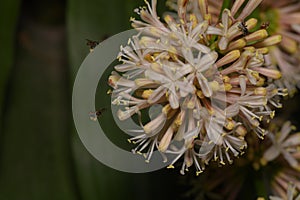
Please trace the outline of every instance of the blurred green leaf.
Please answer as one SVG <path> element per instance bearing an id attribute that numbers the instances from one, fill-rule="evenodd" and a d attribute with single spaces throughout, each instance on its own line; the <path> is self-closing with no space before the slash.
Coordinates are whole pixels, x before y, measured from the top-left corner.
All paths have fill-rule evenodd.
<path id="1" fill-rule="evenodd" d="M 139 200 L 166 199 L 171 198 L 177 194 L 174 192 L 175 176 L 179 172 L 175 171 L 173 175 L 165 172 L 154 172 L 146 174 L 128 174 L 111 169 L 103 165 L 89 154 L 76 134 L 73 140 L 73 149 L 79 186 L 82 199 L 87 200 L 112 199 L 126 199 Z M 74 81 L 76 73 L 84 59 L 90 51 L 84 39 L 88 39 L 101 41 L 108 37 L 131 28 L 129 18 L 132 16 L 139 18 L 133 11 L 136 7 L 145 5 L 144 0 L 111 0 L 108 2 L 105 0 L 89 0 L 85 1 L 75 0 L 69 0 L 67 14 L 69 59 L 71 74 L 71 80 Z M 108 137 L 113 141 L 123 140 L 125 141 L 124 137 L 112 132 Z M 99 83 L 104 91 L 98 92 L 97 95 L 106 94 L 107 86 L 105 80 Z M 96 105 L 103 105 L 109 107 L 110 102 L 96 102 Z M 164 1 L 160 1 L 159 7 L 164 6 Z M 104 116 L 99 120 L 102 122 L 106 116 Z M 102 100 L 106 98 L 96 98 L 96 100 Z M 102 77 L 108 77 L 107 73 Z M 123 142 L 117 142 L 119 145 Z"/>
<path id="2" fill-rule="evenodd" d="M 89 52 L 88 48 L 86 44 L 86 39 L 101 41 L 108 37 L 131 28 L 130 26 L 129 17 L 133 14 L 133 9 L 138 5 L 142 5 L 145 3 L 143 1 L 129 0 L 111 0 L 108 2 L 105 0 L 88 0 L 84 1 L 78 0 L 68 0 L 67 18 L 67 22 L 69 56 L 70 63 L 72 76 L 73 79 L 81 63 L 88 53 Z"/>
<path id="3" fill-rule="evenodd" d="M 19 34 L 20 38 L 18 42 L 16 60 L 12 76 L 10 79 L 10 90 L 8 98 L 5 120 L 5 125 L 1 134 L 0 199 L 11 200 L 27 199 L 34 200 L 74 200 L 78 199 L 76 193 L 76 185 L 72 168 L 72 164 L 70 148 L 70 135 L 69 114 L 67 88 L 66 56 L 64 30 L 62 26 L 46 26 L 24 17 L 22 23 Z M 45 46 L 48 50 L 43 50 Z"/>
<path id="4" fill-rule="evenodd" d="M 69 0 L 67 13 L 69 60 L 72 80 L 74 80 L 77 71 L 80 65 L 89 52 L 89 48 L 86 44 L 86 39 L 101 41 L 108 37 L 130 28 L 129 15 L 132 11 L 128 12 L 128 10 L 133 10 L 137 2 L 142 4 L 144 1 L 122 0 L 111 0 L 108 2 L 104 0 L 89 0 L 85 1 L 77 0 Z M 110 199 L 122 199 L 126 196 L 131 196 L 132 199 L 136 199 L 135 196 L 140 192 L 133 192 L 134 189 L 131 183 L 133 181 L 128 174 L 111 169 L 103 165 L 89 154 L 79 139 L 77 135 L 75 135 L 73 141 L 73 150 L 80 191 L 82 198 L 87 200 Z M 119 191 L 115 192 L 117 187 Z"/>
<path id="5" fill-rule="evenodd" d="M 4 0 L 0 2 L 0 58 L 1 62 L 0 69 L 0 129 L 2 122 L 3 102 L 7 85 L 8 76 L 14 62 L 15 39 L 17 24 L 17 19 L 19 15 L 20 0 Z"/>

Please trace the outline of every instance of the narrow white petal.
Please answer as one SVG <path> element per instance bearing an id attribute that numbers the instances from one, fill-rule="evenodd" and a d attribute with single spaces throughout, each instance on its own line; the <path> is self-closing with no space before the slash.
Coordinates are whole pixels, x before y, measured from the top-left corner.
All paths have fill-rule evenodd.
<path id="1" fill-rule="evenodd" d="M 279 138 L 278 139 L 278 143 L 282 143 L 287 137 L 288 135 L 291 131 L 291 123 L 292 122 L 288 121 L 284 123 L 281 129 Z"/>
<path id="2" fill-rule="evenodd" d="M 149 103 L 154 103 L 158 101 L 164 94 L 165 96 L 165 93 L 167 89 L 165 87 L 161 86 L 156 89 L 154 91 L 150 96 L 148 100 Z"/>
<path id="3" fill-rule="evenodd" d="M 227 48 L 229 41 L 227 37 L 225 36 L 221 37 L 221 38 L 218 44 L 220 49 L 221 50 L 225 50 Z"/>
<path id="4" fill-rule="evenodd" d="M 221 145 L 223 141 L 222 134 L 221 136 L 222 132 L 222 127 L 218 124 L 212 120 L 211 120 L 207 123 L 205 123 L 205 127 L 207 131 L 207 135 L 210 140 L 211 141 L 215 144 L 217 145 Z"/>
<path id="5" fill-rule="evenodd" d="M 290 166 L 295 168 L 298 167 L 298 162 L 291 154 L 286 151 L 284 151 L 282 152 L 283 156 L 287 162 L 288 162 Z"/>
<path id="6" fill-rule="evenodd" d="M 279 151 L 278 147 L 274 146 L 271 146 L 270 148 L 266 150 L 263 156 L 264 159 L 268 161 L 272 161 L 273 160 L 280 155 L 280 151 Z"/>
<path id="7" fill-rule="evenodd" d="M 194 43 L 196 44 L 193 44 L 193 47 L 199 51 L 205 53 L 209 53 L 211 51 L 210 48 L 204 45 L 198 43 Z"/>
<path id="8" fill-rule="evenodd" d="M 242 75 L 238 77 L 240 78 L 239 79 L 241 91 L 241 96 L 245 96 L 244 95 L 246 91 L 246 77 Z"/>
<path id="9" fill-rule="evenodd" d="M 155 72 L 151 70 L 147 70 L 146 69 L 145 74 L 146 77 L 155 81 L 157 81 L 161 83 L 164 83 L 169 80 L 166 76 L 159 73 Z"/>
<path id="10" fill-rule="evenodd" d="M 239 106 L 236 102 L 235 104 L 233 104 L 227 107 L 225 110 L 226 117 L 232 117 L 236 116 L 239 112 Z"/>
<path id="11" fill-rule="evenodd" d="M 137 69 L 137 66 L 136 65 L 128 64 L 121 64 L 117 65 L 113 68 L 116 68 L 114 69 L 120 72 L 125 72 L 130 70 Z"/>
<path id="12" fill-rule="evenodd" d="M 211 26 L 209 26 L 207 30 L 207 34 L 217 35 L 222 36 L 223 34 L 223 30 L 219 28 Z"/>
<path id="13" fill-rule="evenodd" d="M 204 95 L 204 96 L 209 97 L 211 97 L 213 92 L 212 91 L 212 90 L 207 80 L 202 74 L 203 73 L 197 73 L 197 79 L 202 91 Z"/>
<path id="14" fill-rule="evenodd" d="M 190 65 L 188 64 L 184 66 L 177 69 L 175 74 L 174 77 L 176 80 L 183 77 L 184 76 L 192 72 L 193 71 L 193 67 Z"/>
<path id="15" fill-rule="evenodd" d="M 300 145 L 300 133 L 296 133 L 298 134 L 294 134 L 292 135 L 282 143 L 282 147 L 283 146 L 288 148 L 289 147 L 297 146 Z"/>
<path id="16" fill-rule="evenodd" d="M 229 26 L 229 17 L 230 11 L 228 9 L 224 9 L 223 13 L 222 14 L 222 23 L 224 27 L 224 32 L 225 30 L 224 34 L 226 34 Z"/>
<path id="17" fill-rule="evenodd" d="M 217 60 L 218 56 L 218 54 L 217 53 L 213 51 L 213 52 L 208 53 L 201 57 L 199 63 L 196 67 L 197 70 L 201 70 L 199 71 L 202 72 L 212 67 L 216 60 Z"/>

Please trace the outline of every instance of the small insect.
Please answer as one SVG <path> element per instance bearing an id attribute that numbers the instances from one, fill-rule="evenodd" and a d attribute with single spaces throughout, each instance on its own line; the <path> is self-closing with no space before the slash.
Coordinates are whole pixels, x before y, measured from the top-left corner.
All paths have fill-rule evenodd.
<path id="1" fill-rule="evenodd" d="M 98 41 L 94 41 L 87 39 L 85 40 L 87 41 L 86 45 L 90 47 L 90 51 L 91 53 L 98 44 L 99 46 L 99 42 Z"/>
<path id="2" fill-rule="evenodd" d="M 249 34 L 249 30 L 247 28 L 247 24 L 246 26 L 245 22 L 240 22 L 238 26 L 238 28 L 242 31 L 244 36 Z"/>
<path id="3" fill-rule="evenodd" d="M 106 108 L 102 108 L 100 109 L 89 113 L 90 120 L 95 121 L 97 121 L 98 117 L 102 116 L 103 112 L 106 111 Z"/>
<path id="4" fill-rule="evenodd" d="M 270 23 L 268 20 L 267 22 L 263 22 L 260 27 L 262 29 L 268 29 L 270 24 Z"/>

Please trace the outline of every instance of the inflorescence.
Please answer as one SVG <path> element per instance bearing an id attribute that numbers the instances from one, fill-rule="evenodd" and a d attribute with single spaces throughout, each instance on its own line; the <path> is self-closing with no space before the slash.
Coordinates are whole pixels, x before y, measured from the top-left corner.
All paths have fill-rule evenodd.
<path id="1" fill-rule="evenodd" d="M 165 14 L 162 21 L 156 11 L 156 0 L 152 0 L 151 4 L 145 1 L 147 7 L 141 7 L 135 10 L 142 20 L 131 18 L 132 25 L 139 33 L 128 40 L 128 45 L 121 47 L 118 58 L 121 64 L 117 65 L 109 78 L 109 84 L 114 89 L 112 95 L 113 99 L 112 104 L 125 107 L 117 112 L 119 120 L 126 120 L 135 115 L 142 117 L 141 111 L 157 104 L 162 105 L 161 112 L 153 119 L 145 124 L 140 121 L 140 129 L 131 131 L 137 133 L 136 137 L 128 140 L 138 145 L 133 151 L 144 155 L 147 162 L 151 162 L 151 156 L 156 149 L 163 154 L 177 154 L 170 167 L 180 158 L 184 157 L 181 174 L 194 164 L 198 173 L 202 172 L 212 159 L 222 165 L 233 162 L 233 158 L 242 155 L 247 147 L 246 134 L 254 132 L 259 138 L 263 139 L 267 133 L 263 126 L 275 116 L 275 108 L 280 108 L 279 96 L 286 96 L 288 91 L 274 82 L 282 77 L 280 70 L 266 64 L 266 59 L 269 55 L 270 48 L 280 43 L 283 37 L 279 34 L 269 35 L 265 27 L 257 28 L 258 18 L 247 18 L 261 2 L 260 0 L 249 0 L 245 7 L 241 7 L 241 1 L 236 1 L 231 8 L 226 8 L 220 12 L 219 20 L 214 13 L 209 13 L 208 2 L 204 0 L 194 1 L 195 5 L 191 5 L 188 0 L 180 0 L 176 3 L 172 4 L 178 13 Z M 183 145 L 179 148 L 172 145 L 173 141 L 182 141 Z"/>

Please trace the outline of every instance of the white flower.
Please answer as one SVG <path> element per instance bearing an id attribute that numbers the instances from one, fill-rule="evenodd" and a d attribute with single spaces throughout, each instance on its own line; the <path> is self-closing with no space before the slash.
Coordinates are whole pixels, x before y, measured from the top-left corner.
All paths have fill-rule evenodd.
<path id="1" fill-rule="evenodd" d="M 296 169 L 300 170 L 299 162 L 298 161 L 293 155 L 299 151 L 300 143 L 300 133 L 296 133 L 292 134 L 291 132 L 296 128 L 290 124 L 292 123 L 288 121 L 283 124 L 283 125 L 280 131 L 279 131 L 275 133 L 271 132 L 267 135 L 270 140 L 271 140 L 272 144 L 265 152 L 262 159 L 262 162 L 268 162 L 273 160 L 279 156 L 280 155 L 282 155 L 284 159 L 288 162 L 290 166 Z"/>
<path id="2" fill-rule="evenodd" d="M 109 79 L 109 83 L 114 89 L 112 96 L 112 104 L 119 106 L 118 117 L 124 121 L 137 113 L 141 129 L 134 130 L 138 135 L 128 140 L 138 145 L 133 152 L 142 154 L 146 157 L 146 161 L 150 161 L 153 151 L 157 149 L 162 155 L 175 153 L 176 157 L 171 163 L 170 167 L 183 156 L 183 162 L 181 171 L 182 175 L 193 163 L 196 168 L 198 174 L 204 170 L 204 166 L 211 160 L 217 161 L 221 164 L 232 163 L 234 158 L 242 154 L 247 145 L 245 138 L 247 132 L 253 131 L 262 139 L 266 133 L 262 126 L 262 122 L 268 123 L 274 116 L 272 105 L 279 105 L 275 98 L 281 94 L 281 90 L 271 88 L 272 83 L 281 77 L 280 71 L 265 66 L 265 56 L 268 52 L 268 47 L 278 43 L 280 38 L 270 38 L 264 29 L 252 32 L 258 20 L 251 18 L 245 22 L 249 31 L 247 36 L 240 27 L 245 18 L 254 10 L 260 2 L 259 0 L 249 0 L 244 9 L 241 9 L 241 1 L 236 1 L 231 9 L 223 9 L 220 24 L 213 24 L 210 17 L 215 14 L 209 12 L 207 1 L 196 1 L 189 4 L 187 0 L 180 0 L 175 6 L 177 14 L 165 14 L 163 23 L 156 14 L 156 0 L 152 0 L 151 5 L 146 1 L 147 7 L 142 7 L 136 10 L 143 21 L 131 18 L 133 27 L 139 31 L 138 35 L 129 40 L 128 45 L 121 48 L 117 59 L 122 63 L 114 67 L 120 74 L 113 72 Z M 143 116 L 141 111 L 156 104 L 161 104 L 163 108 L 158 116 L 145 124 L 140 120 Z M 175 146 L 176 142 L 181 142 L 182 146 Z M 236 13 L 241 13 L 236 18 Z"/>
<path id="3" fill-rule="evenodd" d="M 289 200 L 300 200 L 300 194 L 296 195 L 298 196 L 295 195 L 296 191 L 296 186 L 291 183 L 288 186 L 286 197 L 288 197 L 285 199 Z M 270 196 L 270 198 L 269 196 L 270 200 L 284 200 L 284 198 L 279 197 L 275 196 Z"/>

